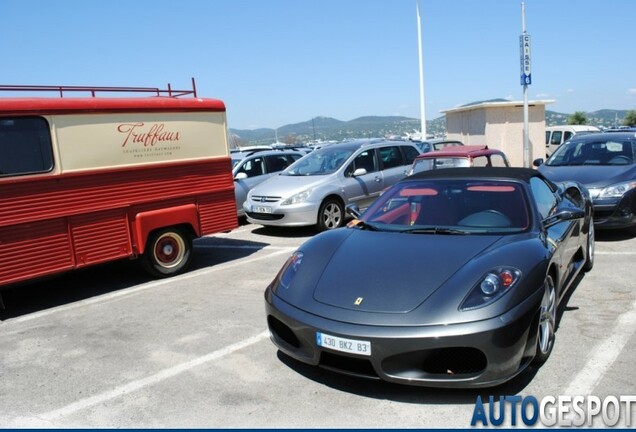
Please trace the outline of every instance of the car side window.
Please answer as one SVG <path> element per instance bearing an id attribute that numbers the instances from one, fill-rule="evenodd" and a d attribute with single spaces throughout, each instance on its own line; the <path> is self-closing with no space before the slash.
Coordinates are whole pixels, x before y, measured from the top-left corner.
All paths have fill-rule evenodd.
<path id="1" fill-rule="evenodd" d="M 262 157 L 251 159 L 244 162 L 242 166 L 236 173 L 245 173 L 249 177 L 253 177 L 263 175 L 265 171 L 264 168 L 264 160 Z"/>
<path id="2" fill-rule="evenodd" d="M 277 155 L 265 156 L 265 160 L 267 168 L 267 173 L 273 173 L 281 171 L 287 167 L 290 163 L 290 161 L 285 155 L 281 154 Z"/>
<path id="3" fill-rule="evenodd" d="M 377 158 L 373 149 L 370 149 L 360 152 L 354 159 L 350 164 L 345 171 L 345 176 L 350 177 L 357 169 L 364 168 L 368 173 L 375 172 L 378 170 Z"/>
<path id="4" fill-rule="evenodd" d="M 573 133 L 565 130 L 563 138 L 563 142 L 564 142 L 570 139 L 573 135 Z"/>
<path id="5" fill-rule="evenodd" d="M 478 156 L 472 159 L 472 165 L 475 167 L 484 167 L 489 166 L 489 164 L 488 157 L 484 155 L 485 156 Z"/>
<path id="6" fill-rule="evenodd" d="M 398 146 L 390 146 L 388 147 L 383 147 L 379 149 L 380 158 L 382 162 L 382 169 L 389 169 L 394 167 L 398 167 L 405 164 Z"/>
<path id="7" fill-rule="evenodd" d="M 407 165 L 411 165 L 416 157 L 420 154 L 419 153 L 414 147 L 410 146 L 401 146 L 404 156 L 404 163 Z"/>
<path id="8" fill-rule="evenodd" d="M 48 122 L 44 118 L 38 117 L 17 117 L 0 119 L 0 176 L 21 175 L 48 172 L 53 169 L 53 157 L 50 133 Z"/>
<path id="9" fill-rule="evenodd" d="M 506 167 L 507 165 L 505 160 L 503 156 L 498 154 L 491 154 L 490 157 L 491 166 L 496 167 Z"/>
<path id="10" fill-rule="evenodd" d="M 540 214 L 543 219 L 549 216 L 554 210 L 557 204 L 556 196 L 548 184 L 542 179 L 534 176 L 530 181 L 531 189 Z"/>

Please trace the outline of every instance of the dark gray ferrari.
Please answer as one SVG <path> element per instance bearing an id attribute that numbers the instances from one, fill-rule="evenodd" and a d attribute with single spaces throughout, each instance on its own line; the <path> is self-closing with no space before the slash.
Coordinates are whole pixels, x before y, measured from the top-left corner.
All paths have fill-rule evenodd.
<path id="1" fill-rule="evenodd" d="M 305 242 L 293 253 L 265 292 L 267 321 L 273 343 L 283 352 L 300 361 L 342 373 L 413 385 L 444 387 L 491 387 L 513 378 L 533 362 L 544 363 L 553 349 L 557 306 L 578 273 L 592 269 L 594 261 L 594 233 L 591 202 L 587 190 L 577 182 L 552 183 L 536 170 L 521 168 L 460 168 L 428 171 L 405 178 L 383 193 L 361 216 L 354 205 L 347 209 L 356 218 L 345 228 L 322 233 Z"/>

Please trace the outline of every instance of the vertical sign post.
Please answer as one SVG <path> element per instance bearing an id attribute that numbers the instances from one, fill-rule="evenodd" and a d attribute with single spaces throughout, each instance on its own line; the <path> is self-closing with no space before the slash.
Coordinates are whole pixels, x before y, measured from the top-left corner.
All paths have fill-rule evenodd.
<path id="1" fill-rule="evenodd" d="M 519 39 L 520 41 L 520 56 L 521 78 L 521 84 L 523 87 L 523 114 L 524 118 L 523 137 L 523 145 L 524 167 L 530 167 L 531 152 L 529 140 L 529 128 L 528 97 L 527 95 L 528 87 L 531 83 L 531 60 L 530 35 L 526 33 L 525 16 L 525 3 L 521 2 L 522 12 L 522 33 Z"/>
<path id="2" fill-rule="evenodd" d="M 416 6 L 417 10 L 418 41 L 419 74 L 420 88 L 420 104 L 421 140 L 425 142 L 427 138 L 426 119 L 425 108 L 424 89 L 423 66 L 422 41 L 421 28 L 420 5 L 420 0 L 417 0 Z"/>

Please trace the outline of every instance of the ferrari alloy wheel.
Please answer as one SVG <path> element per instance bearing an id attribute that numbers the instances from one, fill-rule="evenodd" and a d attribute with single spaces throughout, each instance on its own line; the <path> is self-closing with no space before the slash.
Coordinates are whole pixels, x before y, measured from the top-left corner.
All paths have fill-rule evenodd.
<path id="1" fill-rule="evenodd" d="M 344 219 L 344 210 L 342 204 L 335 199 L 327 199 L 322 204 L 319 211 L 317 227 L 319 231 L 324 231 L 334 229 L 342 226 Z"/>
<path id="2" fill-rule="evenodd" d="M 555 335 L 557 303 L 556 296 L 556 292 L 553 280 L 551 276 L 547 274 L 544 284 L 544 294 L 541 302 L 537 341 L 537 351 L 535 359 L 536 363 L 542 363 L 546 361 L 550 354 L 554 345 Z"/>
<path id="3" fill-rule="evenodd" d="M 192 241 L 190 237 L 180 229 L 176 228 L 169 228 L 153 232 L 148 239 L 145 251 L 142 257 L 142 263 L 146 271 L 156 277 L 168 277 L 179 273 L 187 268 L 191 260 L 192 254 Z"/>
<path id="4" fill-rule="evenodd" d="M 590 271 L 593 268 L 594 264 L 595 239 L 595 232 L 593 223 L 590 221 L 589 231 L 587 241 L 587 251 L 586 260 L 584 264 L 583 270 L 586 272 Z"/>

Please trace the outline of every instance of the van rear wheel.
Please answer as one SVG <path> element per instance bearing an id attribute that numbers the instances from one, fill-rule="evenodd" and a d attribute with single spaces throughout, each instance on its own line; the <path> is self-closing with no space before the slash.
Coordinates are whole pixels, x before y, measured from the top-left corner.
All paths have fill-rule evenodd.
<path id="1" fill-rule="evenodd" d="M 180 228 L 166 228 L 152 232 L 148 239 L 145 250 L 141 258 L 142 265 L 149 274 L 155 277 L 162 278 L 172 276 L 180 273 L 188 267 L 192 258 L 192 238 Z"/>

